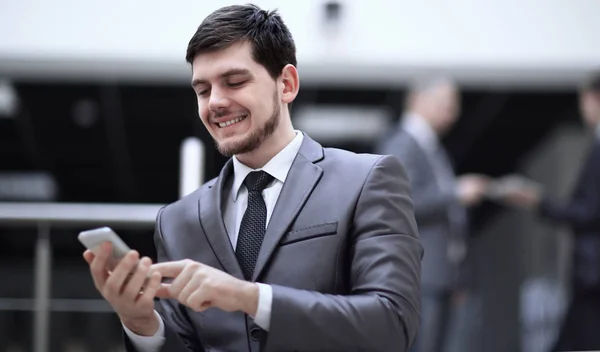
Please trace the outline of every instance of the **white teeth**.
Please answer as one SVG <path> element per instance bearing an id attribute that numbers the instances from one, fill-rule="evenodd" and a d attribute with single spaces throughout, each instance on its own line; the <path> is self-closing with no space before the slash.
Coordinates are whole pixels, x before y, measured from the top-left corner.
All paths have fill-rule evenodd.
<path id="1" fill-rule="evenodd" d="M 223 128 L 233 124 L 241 121 L 245 119 L 246 117 L 246 115 L 239 117 L 235 119 L 223 122 L 218 123 L 219 127 Z"/>

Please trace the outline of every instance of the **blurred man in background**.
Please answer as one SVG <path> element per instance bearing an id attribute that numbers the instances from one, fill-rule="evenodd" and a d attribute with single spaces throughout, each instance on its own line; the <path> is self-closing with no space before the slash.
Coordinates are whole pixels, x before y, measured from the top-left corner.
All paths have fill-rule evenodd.
<path id="1" fill-rule="evenodd" d="M 484 197 L 488 178 L 480 175 L 467 175 L 456 178 L 448 156 L 439 139 L 451 128 L 458 118 L 460 107 L 459 89 L 451 80 L 444 78 L 430 78 L 416 83 L 409 90 L 405 113 L 396 131 L 378 147 L 378 153 L 394 155 L 399 158 L 408 172 L 420 236 L 425 252 L 422 263 L 422 297 L 421 326 L 415 349 L 419 352 L 441 351 L 447 343 L 449 319 L 453 302 L 460 302 L 465 292 L 465 259 L 467 251 L 466 235 L 467 229 L 466 207 L 478 204 Z"/>
<path id="2" fill-rule="evenodd" d="M 571 293 L 572 299 L 554 350 L 560 351 L 600 349 L 600 72 L 586 82 L 582 87 L 579 96 L 580 111 L 585 124 L 595 131 L 595 140 L 579 175 L 574 192 L 569 202 L 562 204 L 554 202 L 540 189 L 532 186 L 527 182 L 505 184 L 503 188 L 503 201 L 511 205 L 534 211 L 545 219 L 569 226 L 575 236 L 571 284 Z"/>

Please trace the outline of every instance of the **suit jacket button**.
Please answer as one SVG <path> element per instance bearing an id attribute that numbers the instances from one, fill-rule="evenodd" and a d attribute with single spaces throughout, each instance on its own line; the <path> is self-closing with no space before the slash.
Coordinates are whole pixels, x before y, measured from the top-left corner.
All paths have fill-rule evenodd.
<path id="1" fill-rule="evenodd" d="M 255 341 L 259 341 L 260 339 L 261 334 L 261 330 L 258 328 L 257 327 L 253 327 L 250 331 L 250 335 L 251 339 Z"/>

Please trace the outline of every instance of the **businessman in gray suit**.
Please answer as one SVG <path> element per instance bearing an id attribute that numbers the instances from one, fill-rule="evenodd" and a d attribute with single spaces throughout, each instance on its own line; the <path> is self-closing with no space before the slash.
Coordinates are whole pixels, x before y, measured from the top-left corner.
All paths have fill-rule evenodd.
<path id="1" fill-rule="evenodd" d="M 197 97 L 199 114 L 221 153 L 231 157 L 218 176 L 193 193 L 162 208 L 157 217 L 155 240 L 159 263 L 155 264 L 132 250 L 110 274 L 105 268 L 110 246 L 106 243 L 96 257 L 89 251 L 84 252 L 97 288 L 118 314 L 124 327 L 126 348 L 133 351 L 407 351 L 414 341 L 419 324 L 420 292 L 420 262 L 423 252 L 418 236 L 407 176 L 401 163 L 392 156 L 360 155 L 338 149 L 324 148 L 304 133 L 293 129 L 289 108 L 299 91 L 299 76 L 296 69 L 295 46 L 290 33 L 277 13 L 264 11 L 252 5 L 220 8 L 205 19 L 189 43 L 186 60 L 192 65 L 192 85 Z"/>
<path id="2" fill-rule="evenodd" d="M 488 179 L 480 175 L 467 175 L 456 178 L 447 154 L 440 142 L 441 136 L 451 128 L 459 115 L 459 90 L 452 81 L 443 77 L 430 77 L 416 82 L 409 90 L 405 113 L 398 128 L 378 146 L 378 152 L 398 157 L 407 170 L 411 186 L 411 197 L 414 201 L 415 213 L 421 239 L 425 252 L 422 263 L 422 298 L 421 327 L 415 348 L 420 352 L 444 351 L 447 344 L 449 316 L 451 309 L 451 303 L 464 294 L 465 262 L 467 247 L 466 207 L 476 204 L 484 197 Z"/>

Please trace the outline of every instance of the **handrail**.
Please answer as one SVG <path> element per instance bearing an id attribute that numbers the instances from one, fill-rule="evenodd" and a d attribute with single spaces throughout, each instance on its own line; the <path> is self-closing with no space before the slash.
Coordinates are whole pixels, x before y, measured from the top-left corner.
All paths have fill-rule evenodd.
<path id="1" fill-rule="evenodd" d="M 158 212 L 163 205 L 159 204 L 122 204 L 100 203 L 60 203 L 30 202 L 0 202 L 0 225 L 37 225 L 38 229 L 35 256 L 34 301 L 35 312 L 33 324 L 33 352 L 48 352 L 50 316 L 50 310 L 54 309 L 69 310 L 73 309 L 77 310 L 84 309 L 88 311 L 108 310 L 107 305 L 97 301 L 89 302 L 85 300 L 51 300 L 51 277 L 52 255 L 50 237 L 50 230 L 52 226 L 63 227 L 78 227 L 105 226 L 137 228 L 154 228 Z M 201 139 L 194 137 L 189 137 L 182 142 L 180 153 L 180 175 L 179 196 L 182 197 L 192 192 L 202 184 L 204 177 L 205 149 Z M 20 300 L 9 300 L 9 308 L 12 304 L 27 302 Z"/>
<path id="2" fill-rule="evenodd" d="M 57 225 L 61 227 L 74 226 L 92 226 L 96 225 L 109 226 L 139 227 L 146 228 L 154 226 L 157 214 L 162 205 L 158 204 L 121 204 L 99 203 L 39 203 L 0 202 L 0 224 L 38 224 Z"/>
<path id="3" fill-rule="evenodd" d="M 52 260 L 50 236 L 51 226 L 69 227 L 96 226 L 106 226 L 144 228 L 152 228 L 155 223 L 157 214 L 162 205 L 158 204 L 120 204 L 98 203 L 36 203 L 0 202 L 0 224 L 17 225 L 38 225 L 38 235 L 36 243 L 34 290 L 34 303 L 35 311 L 33 325 L 33 332 L 34 352 L 48 352 L 50 311 L 56 303 L 51 298 L 51 272 Z M 76 301 L 80 306 L 83 301 Z M 97 300 L 93 301 L 97 306 Z M 62 309 L 66 309 L 63 304 Z M 95 305 L 93 309 L 98 309 Z"/>

